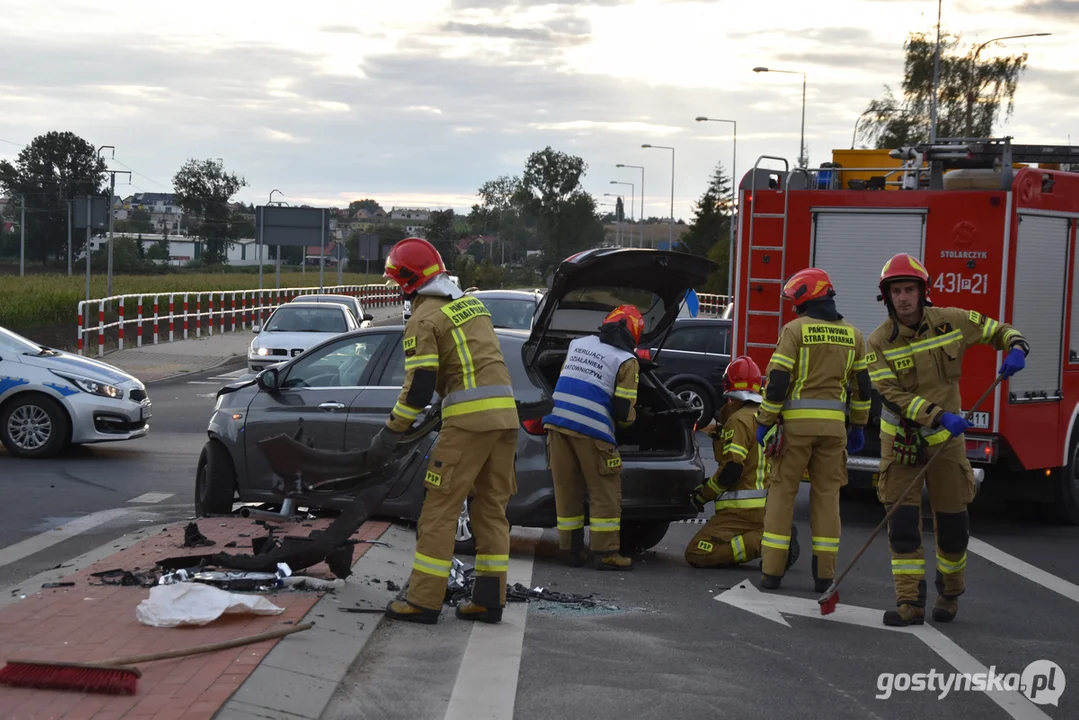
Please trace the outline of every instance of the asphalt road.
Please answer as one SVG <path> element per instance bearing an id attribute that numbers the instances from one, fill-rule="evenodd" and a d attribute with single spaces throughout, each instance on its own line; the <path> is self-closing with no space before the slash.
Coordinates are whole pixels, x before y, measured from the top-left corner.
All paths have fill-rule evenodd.
<path id="1" fill-rule="evenodd" d="M 540 602 L 517 606 L 500 626 L 478 626 L 456 620 L 447 606 L 437 627 L 390 623 L 381 626 L 339 690 L 324 718 L 464 718 L 470 705 L 487 711 L 477 716 L 544 720 L 562 718 L 773 718 L 1079 718 L 1079 632 L 1074 621 L 1079 600 L 1079 563 L 1075 559 L 1079 528 L 1042 525 L 1028 519 L 1010 519 L 1006 509 L 983 509 L 973 520 L 967 587 L 957 620 L 946 626 L 929 622 L 916 632 L 888 630 L 880 622 L 881 613 L 894 605 L 886 538 L 880 535 L 842 585 L 840 609 L 826 619 L 820 616 L 810 574 L 808 492 L 803 486 L 796 509 L 804 550 L 779 593 L 759 591 L 759 562 L 730 570 L 692 570 L 681 555 L 698 525 L 674 524 L 660 546 L 640 557 L 633 572 L 620 574 L 568 568 L 559 556 L 554 531 L 545 531 L 538 541 L 515 540 L 510 581 L 531 569 L 531 586 L 594 596 L 601 601 L 594 609 Z M 1037 705 L 1016 693 L 996 693 L 999 703 L 983 692 L 953 689 L 947 693 L 908 690 L 903 674 L 973 672 L 1020 673 L 1037 659 L 1055 662 L 1064 676 L 1054 675 L 1060 705 Z M 843 502 L 842 568 L 883 516 L 881 508 L 873 503 Z M 1039 569 L 1057 576 L 1058 591 L 1045 587 L 1055 580 L 1036 576 Z"/>

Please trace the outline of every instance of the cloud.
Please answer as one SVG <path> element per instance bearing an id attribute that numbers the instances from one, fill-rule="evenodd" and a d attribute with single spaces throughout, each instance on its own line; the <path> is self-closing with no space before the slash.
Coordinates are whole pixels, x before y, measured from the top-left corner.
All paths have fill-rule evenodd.
<path id="1" fill-rule="evenodd" d="M 902 52 L 899 48 L 893 55 L 868 53 L 861 51 L 844 52 L 840 51 L 824 51 L 786 52 L 777 54 L 776 58 L 782 62 L 831 68 L 869 70 L 896 74 L 897 79 L 901 79 L 903 70 Z"/>
<path id="2" fill-rule="evenodd" d="M 1057 18 L 1073 21 L 1079 20 L 1079 0 L 1025 0 L 1014 7 L 1014 12 L 1025 14 Z"/>
<path id="3" fill-rule="evenodd" d="M 553 42 L 556 36 L 549 28 L 524 28 L 474 23 L 466 23 L 450 21 L 444 24 L 441 28 L 443 32 L 489 37 L 493 37 L 540 42 Z"/>
<path id="4" fill-rule="evenodd" d="M 338 24 L 330 24 L 318 28 L 319 32 L 330 34 L 350 34 L 361 35 L 365 34 L 360 28 L 353 26 Z"/>

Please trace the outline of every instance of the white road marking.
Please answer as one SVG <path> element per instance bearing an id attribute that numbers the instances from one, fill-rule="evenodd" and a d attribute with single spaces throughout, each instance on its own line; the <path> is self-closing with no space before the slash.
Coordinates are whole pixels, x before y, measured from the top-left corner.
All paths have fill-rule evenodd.
<path id="1" fill-rule="evenodd" d="M 786 626 L 791 627 L 780 613 L 850 624 L 913 635 L 933 650 L 959 673 L 989 673 L 989 669 L 931 625 L 903 627 L 890 627 L 882 624 L 880 610 L 843 604 L 841 600 L 832 614 L 820 615 L 820 606 L 815 599 L 798 597 L 776 593 L 763 593 L 747 579 L 713 598 L 716 600 Z M 1020 720 L 1048 719 L 1049 717 L 1018 691 L 985 690 L 985 694 L 1013 718 Z M 999 674 L 1014 672 L 1021 673 L 1023 668 L 1009 668 Z"/>
<path id="2" fill-rule="evenodd" d="M 0 550 L 0 568 L 35 554 L 89 530 L 117 519 L 135 511 L 135 508 L 115 508 L 90 514 L 74 519 L 62 526 L 31 537 Z"/>
<path id="3" fill-rule="evenodd" d="M 154 504 L 159 503 L 169 498 L 173 497 L 176 493 L 146 493 L 144 494 L 126 501 L 129 503 L 135 503 Z"/>
<path id="4" fill-rule="evenodd" d="M 527 614 L 527 603 L 509 603 L 504 610 L 502 622 L 496 625 L 475 623 L 470 635 L 446 712 L 445 720 L 500 720 L 513 717 Z M 522 557 L 511 557 L 507 582 L 531 586 L 535 542 L 539 540 L 543 530 L 522 528 L 513 530 L 513 538 L 528 542 L 528 552 Z"/>
<path id="5" fill-rule="evenodd" d="M 977 555 L 1003 568 L 1057 593 L 1074 602 L 1079 602 L 1079 586 L 1062 579 L 998 549 L 981 540 L 971 537 L 968 543 L 968 551 Z"/>
<path id="6" fill-rule="evenodd" d="M 198 385 L 220 385 L 220 382 L 214 381 L 188 381 L 187 384 Z"/>

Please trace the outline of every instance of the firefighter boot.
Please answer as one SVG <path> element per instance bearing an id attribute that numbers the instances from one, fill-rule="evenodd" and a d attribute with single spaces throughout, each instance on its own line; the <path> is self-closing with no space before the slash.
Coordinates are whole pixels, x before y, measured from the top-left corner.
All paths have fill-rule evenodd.
<path id="1" fill-rule="evenodd" d="M 766 574 L 762 573 L 761 587 L 765 589 L 776 590 L 780 588 L 782 576 Z"/>
<path id="2" fill-rule="evenodd" d="M 954 619 L 958 611 L 959 606 L 957 597 L 938 595 L 934 603 L 932 618 L 935 622 L 939 622 L 943 623 L 950 622 Z"/>
<path id="3" fill-rule="evenodd" d="M 570 542 L 570 547 L 568 559 L 568 564 L 572 567 L 576 568 L 581 567 L 585 564 L 586 556 L 584 545 L 584 528 L 579 528 L 571 531 Z"/>
<path id="4" fill-rule="evenodd" d="M 633 570 L 632 559 L 623 556 L 617 552 L 613 552 L 605 554 L 596 554 L 595 559 L 595 569 L 608 571 Z"/>
<path id="5" fill-rule="evenodd" d="M 500 603 L 499 590 L 500 577 L 491 576 L 481 576 L 476 578 L 473 588 L 471 600 L 463 603 L 458 606 L 455 613 L 456 618 L 494 624 L 502 621 L 502 608 Z"/>
<path id="6" fill-rule="evenodd" d="M 885 612 L 883 618 L 883 623 L 888 626 L 892 626 L 899 627 L 913 625 L 923 625 L 925 614 L 924 608 L 918 607 L 908 603 L 903 603 L 898 605 L 897 610 L 890 610 Z"/>
<path id="7" fill-rule="evenodd" d="M 386 606 L 385 615 L 391 619 L 432 625 L 437 624 L 440 614 L 440 610 L 434 610 L 415 605 L 405 600 L 393 600 Z"/>
<path id="8" fill-rule="evenodd" d="M 822 578 L 818 577 L 818 559 L 816 555 L 812 559 L 811 569 L 814 580 L 814 591 L 818 593 L 825 593 L 831 586 L 833 578 Z"/>
<path id="9" fill-rule="evenodd" d="M 798 541 L 797 526 L 792 524 L 790 539 L 790 546 L 788 552 L 788 556 L 785 570 L 789 570 L 796 562 L 800 554 L 800 545 Z"/>

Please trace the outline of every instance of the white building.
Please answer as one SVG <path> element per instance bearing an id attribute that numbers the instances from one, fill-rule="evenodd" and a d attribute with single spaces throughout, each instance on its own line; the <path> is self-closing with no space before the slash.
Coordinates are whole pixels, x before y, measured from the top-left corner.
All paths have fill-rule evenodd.
<path id="1" fill-rule="evenodd" d="M 391 210 L 390 216 L 392 220 L 411 220 L 420 223 L 428 223 L 430 216 L 430 209 L 402 208 L 393 207 Z"/>

